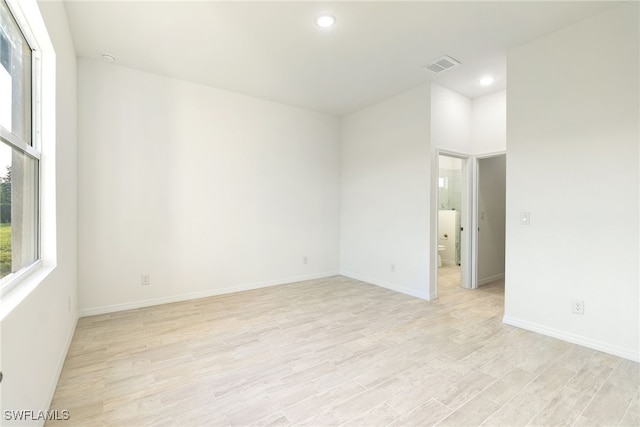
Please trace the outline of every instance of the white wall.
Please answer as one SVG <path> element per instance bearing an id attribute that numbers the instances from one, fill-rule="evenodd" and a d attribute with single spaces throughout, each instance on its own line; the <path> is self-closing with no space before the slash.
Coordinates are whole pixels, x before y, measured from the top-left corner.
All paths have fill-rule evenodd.
<path id="1" fill-rule="evenodd" d="M 235 291 L 338 273 L 339 223 L 339 123 L 335 117 L 99 62 L 78 60 L 79 114 L 79 290 L 81 315 Z M 141 286 L 141 274 L 150 274 L 151 285 Z"/>
<path id="2" fill-rule="evenodd" d="M 50 181 L 44 184 L 46 209 L 53 208 L 55 204 L 49 204 L 49 199 L 54 198 L 57 212 L 44 218 L 43 222 L 56 228 L 55 234 L 48 230 L 42 230 L 48 236 L 57 236 L 57 253 L 45 259 L 46 270 L 50 269 L 57 258 L 57 267 L 24 299 L 1 320 L 1 345 L 3 379 L 1 387 L 1 410 L 47 410 L 49 406 L 75 325 L 76 317 L 76 270 L 76 190 L 77 186 L 76 165 L 76 60 L 65 12 L 61 2 L 44 2 L 39 5 L 56 53 L 56 74 L 54 78 L 57 94 L 55 121 L 56 130 L 55 169 L 55 186 Z M 6 420 L 2 411 L 2 425 L 42 425 L 42 421 L 22 424 Z M 3 305 L 12 299 L 11 295 L 3 300 Z M 51 140 L 44 140 L 43 144 L 53 144 Z M 48 151 L 51 145 L 42 149 Z M 57 221 L 51 222 L 57 216 Z"/>
<path id="3" fill-rule="evenodd" d="M 439 160 L 439 165 L 440 169 L 448 170 L 449 176 L 451 176 L 453 171 L 451 170 L 457 170 L 457 171 L 461 170 L 462 166 L 462 160 L 456 157 L 442 156 Z"/>
<path id="4" fill-rule="evenodd" d="M 422 298 L 428 298 L 430 240 L 434 232 L 430 230 L 430 179 L 429 86 L 421 86 L 342 118 L 342 182 L 341 205 L 341 274 Z"/>
<path id="5" fill-rule="evenodd" d="M 478 277 L 478 285 L 486 284 L 504 277 L 505 267 L 505 229 L 506 175 L 506 159 L 504 154 L 500 156 L 478 159 L 478 229 Z"/>
<path id="6" fill-rule="evenodd" d="M 475 98 L 471 102 L 471 139 L 472 143 L 471 150 L 472 154 L 485 154 L 499 152 L 504 152 L 506 148 L 506 90 L 502 90 L 497 92 L 483 96 Z"/>
<path id="7" fill-rule="evenodd" d="M 508 54 L 508 97 L 507 246 L 505 322 L 632 359 L 640 360 L 639 273 L 639 116 L 639 5 L 634 1 L 515 49 Z M 584 299 L 585 315 L 571 314 L 571 298 Z M 530 211 L 530 226 L 519 226 L 520 211 Z"/>
<path id="8" fill-rule="evenodd" d="M 472 99 L 436 84 L 431 84 L 431 131 L 433 147 L 468 155 L 477 155 L 506 151 L 506 90 L 503 90 Z"/>
<path id="9" fill-rule="evenodd" d="M 434 149 L 438 148 L 462 154 L 471 154 L 472 150 L 471 123 L 471 108 L 472 104 L 470 99 L 451 90 L 435 84 L 431 84 L 431 119 L 430 123 L 431 129 L 431 144 Z"/>

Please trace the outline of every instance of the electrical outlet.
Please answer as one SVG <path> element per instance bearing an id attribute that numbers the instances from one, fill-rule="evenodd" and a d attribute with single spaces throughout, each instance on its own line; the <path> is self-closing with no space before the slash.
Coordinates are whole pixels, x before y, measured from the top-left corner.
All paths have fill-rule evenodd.
<path id="1" fill-rule="evenodd" d="M 303 264 L 306 265 L 308 264 L 308 258 L 309 257 L 305 256 L 303 258 Z"/>
<path id="2" fill-rule="evenodd" d="M 572 313 L 577 314 L 583 315 L 584 313 L 584 300 L 574 299 L 572 301 Z"/>
<path id="3" fill-rule="evenodd" d="M 147 286 L 145 285 L 150 285 L 150 275 L 148 274 L 142 274 L 141 279 L 141 285 Z"/>
<path id="4" fill-rule="evenodd" d="M 391 272 L 395 272 L 396 270 L 396 266 L 395 264 L 391 264 L 390 266 L 390 270 Z"/>

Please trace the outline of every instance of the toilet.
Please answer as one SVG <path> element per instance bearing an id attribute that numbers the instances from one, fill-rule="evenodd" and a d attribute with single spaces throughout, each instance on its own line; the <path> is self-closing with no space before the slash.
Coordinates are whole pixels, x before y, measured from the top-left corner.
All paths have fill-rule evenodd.
<path id="1" fill-rule="evenodd" d="M 445 246 L 439 244 L 438 247 L 438 267 L 442 267 L 442 263 L 441 252 L 443 252 L 445 250 Z"/>

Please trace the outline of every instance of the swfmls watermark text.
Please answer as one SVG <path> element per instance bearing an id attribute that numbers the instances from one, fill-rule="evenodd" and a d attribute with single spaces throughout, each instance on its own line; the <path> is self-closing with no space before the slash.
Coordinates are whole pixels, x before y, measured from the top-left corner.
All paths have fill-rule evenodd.
<path id="1" fill-rule="evenodd" d="M 64 421 L 70 419 L 70 414 L 69 410 L 4 410 L 4 421 Z"/>

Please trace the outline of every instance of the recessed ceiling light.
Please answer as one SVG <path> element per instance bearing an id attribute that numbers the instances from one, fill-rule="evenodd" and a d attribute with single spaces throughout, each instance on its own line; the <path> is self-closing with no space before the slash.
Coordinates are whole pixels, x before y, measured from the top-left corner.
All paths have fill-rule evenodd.
<path id="1" fill-rule="evenodd" d="M 318 16 L 315 21 L 318 26 L 322 28 L 327 28 L 331 27 L 335 25 L 336 19 L 334 16 L 327 14 L 323 14 L 319 16 Z"/>
<path id="2" fill-rule="evenodd" d="M 103 53 L 102 56 L 103 61 L 106 62 L 114 62 L 116 58 L 115 57 L 114 55 L 106 53 Z"/>
<path id="3" fill-rule="evenodd" d="M 492 85 L 495 81 L 496 80 L 495 77 L 491 76 L 485 76 L 479 79 L 479 84 L 482 86 L 488 86 Z"/>

